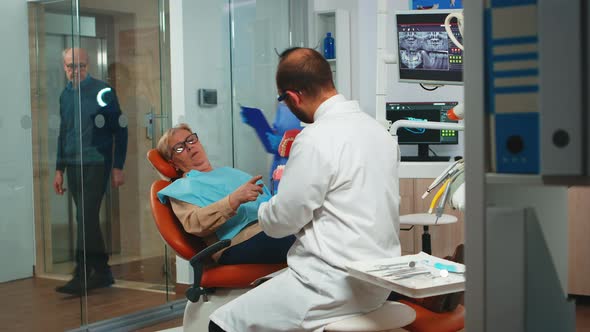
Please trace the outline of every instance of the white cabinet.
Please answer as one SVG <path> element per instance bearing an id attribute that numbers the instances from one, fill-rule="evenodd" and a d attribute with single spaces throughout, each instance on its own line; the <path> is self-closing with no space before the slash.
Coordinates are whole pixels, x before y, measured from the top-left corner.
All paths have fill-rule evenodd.
<path id="1" fill-rule="evenodd" d="M 313 25 L 311 29 L 310 40 L 311 47 L 323 54 L 324 39 L 329 31 L 335 41 L 335 58 L 327 60 L 331 66 L 337 91 L 350 99 L 351 97 L 351 70 L 350 55 L 351 51 L 350 46 L 350 20 L 348 11 L 340 9 L 325 11 L 316 11 Z"/>
<path id="2" fill-rule="evenodd" d="M 465 331 L 575 331 L 575 305 L 567 296 L 568 236 L 568 188 L 560 182 L 550 183 L 539 177 L 532 176 L 497 174 L 486 174 L 492 167 L 491 151 L 495 151 L 495 139 L 490 132 L 491 124 L 497 124 L 487 111 L 489 103 L 486 93 L 493 89 L 486 85 L 486 54 L 485 43 L 492 41 L 484 37 L 485 17 L 495 11 L 506 17 L 518 18 L 520 8 L 512 9 L 490 9 L 490 5 L 479 1 L 466 1 L 464 5 L 464 15 L 469 21 L 469 29 L 465 30 L 464 40 L 466 45 L 464 75 L 466 121 L 465 136 L 465 162 L 466 208 L 465 215 L 467 280 L 465 301 L 467 310 Z M 514 101 L 523 97 L 514 95 Z M 518 212 L 520 217 L 513 218 Z M 490 49 L 497 46 L 490 44 Z"/>

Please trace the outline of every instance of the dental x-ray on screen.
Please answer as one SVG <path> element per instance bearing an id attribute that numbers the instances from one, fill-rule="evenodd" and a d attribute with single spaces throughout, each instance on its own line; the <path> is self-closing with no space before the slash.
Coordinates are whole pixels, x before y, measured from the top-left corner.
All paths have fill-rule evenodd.
<path id="1" fill-rule="evenodd" d="M 396 22 L 399 62 L 399 82 L 405 82 L 444 85 L 444 84 L 462 84 L 463 78 L 463 52 L 449 37 L 445 29 L 445 19 L 451 10 L 425 10 L 415 11 L 396 12 Z M 458 40 L 462 40 L 456 20 L 450 23 L 451 30 Z"/>

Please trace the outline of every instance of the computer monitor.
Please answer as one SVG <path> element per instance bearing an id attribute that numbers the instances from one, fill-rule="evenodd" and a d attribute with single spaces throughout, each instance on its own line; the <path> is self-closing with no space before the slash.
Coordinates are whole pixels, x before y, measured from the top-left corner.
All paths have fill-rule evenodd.
<path id="1" fill-rule="evenodd" d="M 396 36 L 398 43 L 398 53 L 399 82 L 420 83 L 434 85 L 444 85 L 448 84 L 459 85 L 463 84 L 463 51 L 452 42 L 447 33 L 444 26 L 445 19 L 452 10 L 415 10 L 411 11 L 396 11 Z M 453 18 L 450 25 L 451 29 L 458 41 L 462 44 L 462 38 L 459 32 L 457 21 Z"/>
<path id="2" fill-rule="evenodd" d="M 458 144 L 458 131 L 454 130 L 443 130 L 412 128 L 406 128 L 402 127 L 397 130 L 398 144 L 405 145 L 418 145 L 418 156 L 402 156 L 401 161 L 450 161 L 450 156 L 433 156 L 429 155 L 429 145 L 454 144 Z M 447 116 L 447 111 L 457 105 L 457 102 L 386 102 L 386 119 L 393 122 L 400 120 L 443 122 L 457 123 L 458 121 L 450 120 Z"/>

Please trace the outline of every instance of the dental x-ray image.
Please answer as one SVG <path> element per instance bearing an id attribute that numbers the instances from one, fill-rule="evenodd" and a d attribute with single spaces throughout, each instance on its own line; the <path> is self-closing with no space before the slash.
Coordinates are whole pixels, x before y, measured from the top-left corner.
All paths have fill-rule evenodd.
<path id="1" fill-rule="evenodd" d="M 401 68 L 414 69 L 437 70 L 449 70 L 449 56 L 448 51 L 449 39 L 445 31 L 440 32 L 436 31 L 425 32 L 419 31 L 407 31 L 403 32 L 399 31 L 399 55 Z"/>
<path id="2" fill-rule="evenodd" d="M 462 0 L 410 0 L 410 4 L 411 4 L 410 8 L 414 10 L 437 9 L 454 9 L 463 8 Z"/>

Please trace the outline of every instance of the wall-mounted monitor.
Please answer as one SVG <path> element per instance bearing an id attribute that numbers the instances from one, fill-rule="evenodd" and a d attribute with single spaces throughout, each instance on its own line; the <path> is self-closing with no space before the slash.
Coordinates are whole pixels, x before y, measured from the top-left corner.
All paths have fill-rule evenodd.
<path id="1" fill-rule="evenodd" d="M 452 42 L 445 29 L 444 23 L 447 15 L 454 10 L 414 10 L 410 11 L 396 11 L 395 35 L 398 47 L 397 52 L 398 58 L 399 78 L 400 82 L 418 83 L 436 85 L 445 85 L 450 84 L 459 85 L 463 84 L 463 51 Z M 456 19 L 452 19 L 450 26 L 451 30 L 459 42 L 462 43 L 462 39 Z"/>
<path id="2" fill-rule="evenodd" d="M 403 127 L 398 129 L 397 134 L 399 145 L 418 145 L 418 154 L 415 156 L 401 156 L 401 161 L 446 161 L 450 160 L 450 156 L 431 156 L 429 153 L 429 145 L 454 144 L 458 144 L 458 131 L 454 130 L 443 130 L 416 128 L 405 128 Z M 447 116 L 447 111 L 455 107 L 458 102 L 386 102 L 386 119 L 392 122 L 400 120 L 405 120 L 427 122 L 446 122 L 457 123 L 457 121 L 450 120 Z"/>

